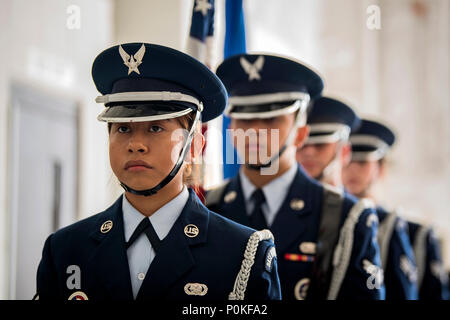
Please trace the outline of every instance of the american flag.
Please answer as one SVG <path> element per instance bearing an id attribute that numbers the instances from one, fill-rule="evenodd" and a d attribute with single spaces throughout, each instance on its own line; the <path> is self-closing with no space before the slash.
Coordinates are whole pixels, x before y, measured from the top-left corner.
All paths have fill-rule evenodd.
<path id="1" fill-rule="evenodd" d="M 214 36 L 214 25 L 215 5 L 214 0 L 195 0 L 193 5 L 191 25 L 186 48 L 187 53 L 202 62 L 210 68 L 212 68 L 215 55 L 213 36 Z M 226 58 L 234 54 L 245 53 L 246 48 L 244 18 L 243 5 L 242 0 L 225 0 L 225 30 L 224 49 L 223 56 Z M 222 115 L 222 150 L 216 150 L 222 153 L 221 157 L 224 164 L 221 179 L 225 179 L 235 175 L 239 169 L 239 164 L 237 164 L 237 155 L 234 151 L 235 164 L 226 164 L 226 150 L 235 150 L 232 146 L 227 146 L 231 140 L 226 138 L 226 133 L 229 123 L 229 119 Z M 210 144 L 216 146 L 220 145 L 220 141 L 209 141 Z M 202 125 L 202 133 L 206 131 L 207 125 Z M 205 175 L 205 166 L 202 169 L 202 175 Z M 199 195 L 202 200 L 202 194 Z"/>
<path id="2" fill-rule="evenodd" d="M 195 0 L 193 5 L 191 25 L 186 50 L 188 54 L 205 64 L 212 69 L 213 53 L 214 18 L 215 11 L 214 0 Z M 205 191 L 202 186 L 191 186 L 203 202 L 205 198 Z M 205 167 L 203 164 L 200 169 L 202 178 L 206 175 Z M 202 124 L 202 135 L 207 131 L 207 124 Z M 206 143 L 202 152 L 204 153 L 206 148 Z M 202 184 L 205 181 L 201 181 Z"/>
<path id="3" fill-rule="evenodd" d="M 192 17 L 190 31 L 187 46 L 187 53 L 211 68 L 212 67 L 213 51 L 214 20 L 214 15 L 215 11 L 214 0 L 195 0 L 192 13 Z"/>

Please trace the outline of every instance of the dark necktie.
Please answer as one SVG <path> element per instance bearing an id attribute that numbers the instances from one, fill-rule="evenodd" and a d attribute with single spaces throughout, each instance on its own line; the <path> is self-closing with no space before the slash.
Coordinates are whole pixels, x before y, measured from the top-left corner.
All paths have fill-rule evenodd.
<path id="1" fill-rule="evenodd" d="M 142 233 L 145 233 L 151 244 L 156 254 L 161 244 L 161 241 L 155 231 L 149 219 L 150 218 L 145 217 L 139 224 L 136 228 L 129 240 L 126 244 L 126 248 L 127 250 Z"/>
<path id="2" fill-rule="evenodd" d="M 267 227 L 267 223 L 264 216 L 262 209 L 262 206 L 266 201 L 263 191 L 260 189 L 256 189 L 253 193 L 251 197 L 251 201 L 252 200 L 254 204 L 254 208 L 252 214 L 251 212 L 250 221 L 250 227 L 255 228 L 253 229 L 259 230 L 266 229 Z"/>

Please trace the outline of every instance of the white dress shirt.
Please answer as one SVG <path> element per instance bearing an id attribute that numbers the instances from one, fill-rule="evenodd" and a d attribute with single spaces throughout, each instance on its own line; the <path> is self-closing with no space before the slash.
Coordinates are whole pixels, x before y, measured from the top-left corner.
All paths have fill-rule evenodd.
<path id="1" fill-rule="evenodd" d="M 127 254 L 133 293 L 135 300 L 137 295 L 151 263 L 155 256 L 155 252 L 145 233 L 142 233 L 128 249 Z M 158 236 L 161 241 L 165 238 L 181 213 L 189 197 L 189 193 L 185 186 L 181 193 L 162 207 L 152 214 L 149 218 Z M 123 217 L 124 225 L 125 241 L 128 242 L 131 236 L 140 222 L 146 217 L 133 207 L 124 194 L 122 204 Z"/>
<path id="2" fill-rule="evenodd" d="M 296 175 L 298 168 L 297 164 L 293 164 L 290 169 L 289 169 L 284 173 L 264 186 L 262 188 L 266 201 L 262 206 L 262 210 L 268 226 L 270 227 L 275 219 L 277 213 L 281 207 L 286 197 L 290 187 Z M 253 192 L 257 189 L 246 176 L 241 169 L 239 172 L 243 194 L 244 196 L 247 214 L 250 216 L 255 205 L 251 199 Z"/>

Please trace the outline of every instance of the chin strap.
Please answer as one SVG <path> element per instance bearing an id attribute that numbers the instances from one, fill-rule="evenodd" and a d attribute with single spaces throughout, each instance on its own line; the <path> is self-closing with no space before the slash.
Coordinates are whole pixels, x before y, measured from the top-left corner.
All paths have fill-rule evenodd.
<path id="1" fill-rule="evenodd" d="M 266 168 L 271 166 L 273 162 L 280 158 L 281 156 L 287 148 L 287 146 L 291 144 L 295 138 L 297 131 L 297 129 L 306 125 L 306 110 L 309 103 L 309 98 L 304 100 L 297 100 L 294 105 L 298 105 L 298 112 L 292 128 L 284 144 L 279 150 L 276 155 L 269 159 L 267 163 L 259 165 L 249 164 L 244 164 L 248 169 L 255 170 L 259 170 L 262 168 Z"/>
<path id="2" fill-rule="evenodd" d="M 328 179 L 332 181 L 332 177 L 333 173 L 337 170 L 339 163 L 339 159 L 342 151 L 342 147 L 346 141 L 341 140 L 338 144 L 337 147 L 337 151 L 334 156 L 333 158 L 317 177 L 315 179 L 322 182 L 330 182 L 326 179 Z"/>
<path id="3" fill-rule="evenodd" d="M 194 121 L 187 137 L 186 141 L 175 165 L 168 175 L 158 184 L 154 187 L 149 189 L 143 190 L 136 190 L 128 186 L 121 181 L 120 184 L 126 192 L 129 192 L 136 195 L 149 196 L 157 193 L 161 189 L 169 183 L 176 175 L 180 169 L 182 165 L 187 152 L 188 151 L 192 141 L 194 132 L 198 122 L 200 118 L 200 111 L 197 109 Z"/>

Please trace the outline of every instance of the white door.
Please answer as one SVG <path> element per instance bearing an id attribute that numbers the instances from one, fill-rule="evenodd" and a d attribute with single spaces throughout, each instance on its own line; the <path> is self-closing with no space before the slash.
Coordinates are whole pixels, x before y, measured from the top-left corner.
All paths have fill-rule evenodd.
<path id="1" fill-rule="evenodd" d="M 78 109 L 75 101 L 52 96 L 21 85 L 13 85 L 11 93 L 10 136 L 9 159 L 8 167 L 9 173 L 9 188 L 8 193 L 11 228 L 10 236 L 11 242 L 10 299 L 31 299 L 36 291 L 36 273 L 45 240 L 52 232 L 75 221 L 77 215 L 78 193 Z"/>

